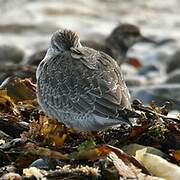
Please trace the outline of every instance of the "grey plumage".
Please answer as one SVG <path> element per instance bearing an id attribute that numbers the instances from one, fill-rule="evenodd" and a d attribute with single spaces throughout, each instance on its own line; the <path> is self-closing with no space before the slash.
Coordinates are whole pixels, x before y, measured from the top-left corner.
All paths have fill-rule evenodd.
<path id="1" fill-rule="evenodd" d="M 126 60 L 127 61 L 126 55 L 128 50 L 135 44 L 139 42 L 143 42 L 154 43 L 156 42 L 152 40 L 143 36 L 139 28 L 135 25 L 126 23 L 121 23 L 123 24 L 118 25 L 103 42 L 100 43 L 95 41 L 85 41 L 82 43 L 86 46 L 91 47 L 95 49 L 100 50 L 106 53 L 112 57 L 116 60 L 119 66 L 123 64 Z"/>
<path id="2" fill-rule="evenodd" d="M 142 37 L 142 35 L 139 28 L 137 26 L 130 24 L 122 24 L 118 26 L 117 26 L 106 39 L 106 45 L 110 51 L 111 56 L 117 61 L 119 65 L 120 65 L 125 62 L 126 58 L 127 51 L 135 44 L 140 41 L 141 41 Z"/>
<path id="3" fill-rule="evenodd" d="M 37 77 L 37 97 L 39 103 L 48 116 L 55 118 L 69 126 L 74 128 L 79 131 L 95 131 L 124 122 L 130 124 L 129 118 L 138 117 L 138 114 L 131 109 L 129 93 L 122 76 L 120 68 L 117 64 L 116 61 L 106 54 L 102 52 L 86 47 L 81 46 L 79 38 L 77 34 L 69 30 L 60 30 L 53 34 L 49 48 L 45 57 L 38 67 L 36 75 Z"/>

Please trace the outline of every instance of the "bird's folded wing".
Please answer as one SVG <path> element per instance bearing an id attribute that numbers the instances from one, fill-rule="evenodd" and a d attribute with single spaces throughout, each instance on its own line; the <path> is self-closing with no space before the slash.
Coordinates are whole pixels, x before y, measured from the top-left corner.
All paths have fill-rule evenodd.
<path id="1" fill-rule="evenodd" d="M 136 117 L 139 115 L 122 104 L 122 96 L 125 95 L 126 97 L 126 88 L 122 82 L 123 81 L 120 73 L 116 66 L 111 61 L 110 57 L 103 53 L 99 53 L 93 56 L 93 61 L 89 61 L 89 54 L 85 54 L 86 52 L 82 52 L 82 54 L 80 50 L 74 50 L 71 60 L 75 63 L 72 69 L 71 75 L 67 76 L 65 80 L 62 80 L 58 86 L 58 89 L 53 89 L 57 95 L 51 98 L 56 98 L 61 99 L 61 103 L 57 102 L 57 108 L 63 109 L 67 112 L 68 110 L 73 113 L 92 113 L 95 115 L 106 118 L 121 119 L 123 117 L 126 119 L 132 117 Z M 61 98 L 56 96 L 61 96 Z"/>

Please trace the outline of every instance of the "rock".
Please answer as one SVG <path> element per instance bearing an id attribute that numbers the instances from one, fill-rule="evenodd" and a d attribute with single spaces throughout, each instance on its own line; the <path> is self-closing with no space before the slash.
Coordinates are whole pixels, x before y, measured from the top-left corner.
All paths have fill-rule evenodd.
<path id="1" fill-rule="evenodd" d="M 41 169 L 49 169 L 49 167 L 47 161 L 45 161 L 45 160 L 41 158 L 36 160 L 29 166 L 31 167 L 35 167 Z"/>
<path id="2" fill-rule="evenodd" d="M 8 173 L 2 176 L 1 179 L 4 180 L 21 180 L 22 179 L 20 175 L 16 173 L 11 172 L 9 173 Z"/>
<path id="3" fill-rule="evenodd" d="M 17 170 L 17 168 L 13 165 L 10 165 L 2 167 L 0 169 L 0 178 L 1 176 L 6 177 L 9 175 L 6 176 L 6 174 L 13 175 Z M 4 175 L 5 176 L 3 176 L 3 175 Z"/>
<path id="4" fill-rule="evenodd" d="M 0 48 L 0 62 L 4 64 L 11 63 L 13 63 L 17 64 L 17 63 L 21 62 L 24 56 L 24 52 L 20 49 L 18 47 L 6 45 L 1 45 Z"/>
<path id="5" fill-rule="evenodd" d="M 45 158 L 43 159 L 41 158 L 36 160 L 29 166 L 31 167 L 35 167 L 41 169 L 49 170 L 50 168 L 52 170 L 56 168 L 57 165 L 59 165 L 59 161 L 58 160 Z"/>
<path id="6" fill-rule="evenodd" d="M 150 65 L 146 66 L 139 70 L 138 74 L 141 75 L 147 75 L 148 73 L 157 72 L 159 71 L 159 68 L 157 66 L 153 65 Z"/>
<path id="7" fill-rule="evenodd" d="M 122 150 L 129 154 L 134 156 L 136 155 L 136 151 L 139 150 L 146 148 L 147 149 L 147 153 L 149 153 L 157 155 L 161 157 L 166 157 L 167 155 L 161 151 L 153 147 L 140 145 L 141 144 L 129 144 L 131 145 L 124 146 L 123 145 Z"/>
<path id="8" fill-rule="evenodd" d="M 167 64 L 167 68 L 166 69 L 167 73 L 169 73 L 175 70 L 180 69 L 180 50 L 179 50 L 177 51 L 176 51 L 174 55 L 170 58 L 168 63 Z"/>
<path id="9" fill-rule="evenodd" d="M 159 84 L 161 85 L 157 85 L 138 87 L 133 88 L 135 87 L 130 88 L 131 95 L 132 99 L 138 99 L 144 103 L 145 104 L 149 104 L 153 99 L 157 104 L 158 105 L 164 105 L 164 104 L 166 101 L 170 101 L 174 102 L 173 109 L 177 109 L 177 111 L 180 107 L 180 84 Z"/>
<path id="10" fill-rule="evenodd" d="M 46 179 L 48 178 L 44 178 L 44 174 L 47 172 L 45 170 L 41 170 L 37 168 L 33 167 L 29 167 L 31 168 L 24 168 L 23 171 L 24 178 L 22 179 L 35 180 Z"/>
<path id="11" fill-rule="evenodd" d="M 176 165 L 169 162 L 161 157 L 158 156 L 153 154 L 147 153 L 147 149 L 145 148 L 146 149 L 139 150 L 136 152 L 136 156 L 135 156 L 138 161 L 147 168 L 147 169 L 152 175 L 166 179 L 173 180 L 178 180 L 180 176 L 180 167 Z"/>
<path id="12" fill-rule="evenodd" d="M 42 59 L 45 57 L 47 49 L 44 49 L 37 51 L 32 54 L 28 57 L 23 60 L 22 63 L 22 64 L 29 65 L 38 66 Z"/>
<path id="13" fill-rule="evenodd" d="M 178 84 L 179 83 L 180 85 L 180 69 L 178 69 L 174 71 L 169 74 L 165 82 L 166 83 L 171 83 L 169 84 L 173 83 L 177 83 Z"/>

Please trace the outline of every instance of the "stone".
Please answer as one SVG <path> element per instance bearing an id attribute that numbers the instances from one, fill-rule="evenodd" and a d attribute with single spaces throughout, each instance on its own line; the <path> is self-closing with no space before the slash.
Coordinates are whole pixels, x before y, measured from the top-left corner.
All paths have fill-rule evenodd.
<path id="1" fill-rule="evenodd" d="M 147 153 L 149 153 L 157 155 L 161 157 L 166 157 L 167 155 L 158 149 L 154 148 L 155 147 L 146 146 L 138 144 L 130 144 L 125 146 L 124 147 L 123 145 L 122 150 L 129 154 L 134 156 L 136 155 L 136 151 L 139 150 L 146 148 L 147 148 Z"/>

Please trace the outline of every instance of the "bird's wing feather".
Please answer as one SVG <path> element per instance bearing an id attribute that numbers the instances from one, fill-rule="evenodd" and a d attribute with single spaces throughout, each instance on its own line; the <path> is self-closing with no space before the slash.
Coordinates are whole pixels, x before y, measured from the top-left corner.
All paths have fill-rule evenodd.
<path id="1" fill-rule="evenodd" d="M 95 115 L 106 118 L 119 119 L 123 117 L 127 119 L 131 117 L 137 117 L 137 113 L 130 109 L 129 104 L 123 104 L 123 96 L 127 97 L 127 103 L 129 100 L 128 93 L 125 85 L 121 76 L 122 76 L 118 66 L 117 66 L 115 61 L 113 60 L 106 54 L 89 49 L 72 49 L 70 55 L 58 56 L 53 60 L 50 71 L 51 71 L 51 77 L 49 77 L 49 82 L 52 88 L 53 89 L 49 90 L 54 92 L 54 96 L 49 98 L 52 100 L 48 102 L 53 106 L 55 104 L 57 109 L 61 109 L 67 112 L 67 111 L 75 113 L 92 113 Z M 58 104 L 57 98 L 61 99 L 61 103 Z M 52 77 L 53 73 L 56 78 Z M 59 61 L 63 62 L 55 64 Z M 46 72 L 48 75 L 48 67 Z M 51 96 L 47 94 L 47 98 Z M 55 80 L 58 79 L 58 82 Z"/>

